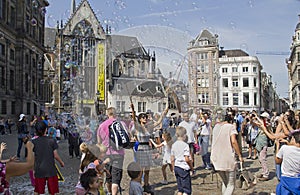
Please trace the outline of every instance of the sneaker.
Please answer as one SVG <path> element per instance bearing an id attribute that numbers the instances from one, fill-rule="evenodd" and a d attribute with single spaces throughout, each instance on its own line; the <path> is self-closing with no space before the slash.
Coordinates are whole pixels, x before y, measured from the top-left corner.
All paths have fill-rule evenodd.
<path id="1" fill-rule="evenodd" d="M 151 193 L 152 191 L 152 189 L 150 185 L 145 186 L 143 187 L 144 191 L 144 192 Z"/>
<path id="2" fill-rule="evenodd" d="M 261 177 L 263 178 L 259 178 L 259 181 L 268 181 L 270 179 L 266 177 Z"/>
<path id="3" fill-rule="evenodd" d="M 207 170 L 211 170 L 213 168 L 210 166 L 206 166 L 205 169 Z"/>
<path id="4" fill-rule="evenodd" d="M 162 180 L 160 183 L 164 185 L 168 184 L 168 181 L 166 180 Z"/>

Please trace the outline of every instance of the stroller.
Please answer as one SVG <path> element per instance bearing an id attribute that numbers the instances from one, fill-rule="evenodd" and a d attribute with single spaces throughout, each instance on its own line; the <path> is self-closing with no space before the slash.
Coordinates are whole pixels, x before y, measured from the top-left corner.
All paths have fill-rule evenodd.
<path id="1" fill-rule="evenodd" d="M 238 173 L 237 186 L 238 187 L 244 189 L 242 190 L 247 190 L 253 186 L 257 183 L 257 178 L 250 172 L 246 169 L 243 168 L 243 164 L 244 163 L 240 162 L 240 169 Z"/>

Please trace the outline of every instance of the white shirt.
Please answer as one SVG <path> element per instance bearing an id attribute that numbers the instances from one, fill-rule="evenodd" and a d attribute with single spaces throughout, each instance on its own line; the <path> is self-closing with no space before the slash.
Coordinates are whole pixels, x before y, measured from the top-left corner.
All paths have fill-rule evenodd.
<path id="1" fill-rule="evenodd" d="M 282 176 L 291 177 L 300 177 L 300 148 L 295 146 L 289 145 L 291 146 L 285 145 L 283 145 L 278 152 L 276 156 L 277 157 L 281 159 L 282 159 L 281 169 L 282 173 Z"/>
<path id="2" fill-rule="evenodd" d="M 195 137 L 194 135 L 197 129 L 196 128 L 196 123 L 194 122 L 189 122 L 183 121 L 178 125 L 185 128 L 187 133 L 186 132 L 188 139 L 187 143 L 195 143 Z"/>
<path id="3" fill-rule="evenodd" d="M 177 140 L 172 146 L 171 151 L 171 155 L 175 157 L 175 166 L 178 167 L 179 167 L 185 170 L 190 170 L 190 168 L 186 161 L 185 160 L 185 156 L 191 157 L 190 156 L 190 152 L 189 145 L 183 141 L 181 140 Z"/>
<path id="4" fill-rule="evenodd" d="M 206 136 L 210 135 L 211 124 L 211 120 L 210 119 L 206 119 L 206 124 L 205 124 L 202 126 L 201 135 L 205 135 Z"/>

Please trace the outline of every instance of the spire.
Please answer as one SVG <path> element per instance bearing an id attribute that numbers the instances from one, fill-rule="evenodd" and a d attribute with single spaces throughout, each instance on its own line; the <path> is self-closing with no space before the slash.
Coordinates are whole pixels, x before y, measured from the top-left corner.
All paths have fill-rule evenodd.
<path id="1" fill-rule="evenodd" d="M 75 0 L 72 0 L 71 3 L 70 16 L 71 17 L 75 12 L 76 8 L 76 4 Z"/>

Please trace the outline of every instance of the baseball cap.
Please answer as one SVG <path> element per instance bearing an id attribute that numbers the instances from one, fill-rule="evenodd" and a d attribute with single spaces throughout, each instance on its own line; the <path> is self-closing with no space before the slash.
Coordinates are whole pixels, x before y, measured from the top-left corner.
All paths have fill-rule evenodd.
<path id="1" fill-rule="evenodd" d="M 19 119 L 20 122 L 26 115 L 24 114 L 20 114 Z"/>

